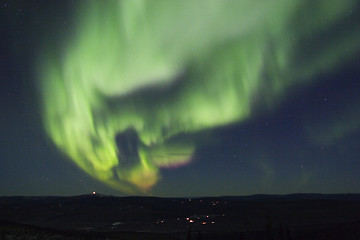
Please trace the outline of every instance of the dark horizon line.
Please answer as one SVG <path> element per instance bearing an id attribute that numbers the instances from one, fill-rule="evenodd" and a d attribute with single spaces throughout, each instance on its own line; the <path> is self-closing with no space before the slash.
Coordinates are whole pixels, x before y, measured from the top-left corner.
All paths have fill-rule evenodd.
<path id="1" fill-rule="evenodd" d="M 231 195 L 209 196 L 185 196 L 181 197 L 177 196 L 171 197 L 167 196 L 167 197 L 147 195 L 135 195 L 119 196 L 108 194 L 104 194 L 96 192 L 95 194 L 91 193 L 75 195 L 6 195 L 0 196 L 0 198 L 63 198 L 80 197 L 91 196 L 98 197 L 102 196 L 103 197 L 126 198 L 147 198 L 170 199 L 191 199 L 214 198 L 241 198 L 245 199 L 260 198 L 274 198 L 297 197 L 303 197 L 310 196 L 315 197 L 315 196 L 319 197 L 324 196 L 330 197 L 341 196 L 358 196 L 360 200 L 360 193 L 349 192 L 347 193 L 319 193 L 313 192 L 309 193 L 305 193 L 297 192 L 299 193 L 279 194 L 265 194 L 257 193 L 259 194 L 241 195 Z"/>

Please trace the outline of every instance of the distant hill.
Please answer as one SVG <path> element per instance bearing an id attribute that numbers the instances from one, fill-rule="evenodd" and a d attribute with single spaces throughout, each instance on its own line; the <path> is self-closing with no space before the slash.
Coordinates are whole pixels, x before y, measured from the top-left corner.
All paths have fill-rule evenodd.
<path id="1" fill-rule="evenodd" d="M 66 231 L 99 234 L 106 233 L 106 236 L 118 236 L 118 234 L 133 233 L 131 236 L 142 233 L 155 234 L 157 240 L 166 235 L 172 239 L 176 235 L 186 236 L 188 230 L 200 232 L 209 239 L 226 239 L 225 235 L 232 239 L 230 235 L 237 239 L 239 233 L 245 233 L 248 239 L 261 239 L 260 235 L 265 237 L 269 225 L 273 227 L 274 234 L 279 231 L 279 226 L 286 227 L 291 233 L 294 239 L 300 239 L 301 234 L 307 231 L 305 235 L 309 236 L 321 230 L 326 232 L 336 228 L 340 233 L 345 230 L 360 238 L 360 194 L 306 194 L 272 195 L 235 196 L 188 198 L 128 197 L 117 197 L 98 194 L 67 197 L 0 197 L 0 220 L 6 223 L 21 224 L 16 226 L 17 230 L 23 226 L 33 226 L 54 231 Z M 216 235 L 224 238 L 210 238 Z M 329 239 L 337 234 L 329 234 Z"/>
<path id="2" fill-rule="evenodd" d="M 303 194 L 305 193 L 299 193 L 295 194 L 279 195 L 263 194 L 259 194 L 247 196 L 226 196 L 220 197 L 225 199 L 248 200 L 266 200 L 270 199 L 277 200 L 321 200 L 319 199 L 328 200 L 343 200 L 356 201 L 360 201 L 360 194 L 348 193 L 350 194 L 327 194 L 309 193 Z"/>

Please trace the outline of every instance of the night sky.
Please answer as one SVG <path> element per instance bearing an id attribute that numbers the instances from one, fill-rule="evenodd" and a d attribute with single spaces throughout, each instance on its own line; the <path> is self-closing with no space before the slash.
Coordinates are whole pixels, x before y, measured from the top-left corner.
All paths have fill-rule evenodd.
<path id="1" fill-rule="evenodd" d="M 15 195 L 77 195 L 95 192 L 114 195 L 148 195 L 169 197 L 305 193 L 360 193 L 360 3 L 356 0 L 302 0 L 254 1 L 250 0 L 148 1 L 94 1 L 0 0 L 0 110 L 0 196 Z"/>

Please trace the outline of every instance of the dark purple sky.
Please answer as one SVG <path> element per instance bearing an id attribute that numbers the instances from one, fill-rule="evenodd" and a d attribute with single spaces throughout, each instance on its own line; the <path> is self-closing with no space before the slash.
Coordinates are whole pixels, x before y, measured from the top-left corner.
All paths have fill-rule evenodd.
<path id="1" fill-rule="evenodd" d="M 260 193 L 273 194 L 280 194 L 304 192 L 337 193 L 360 192 L 360 55 L 356 53 L 337 67 L 317 76 L 314 84 L 289 89 L 284 100 L 273 111 L 259 111 L 246 121 L 238 124 L 202 131 L 191 136 L 195 138 L 206 136 L 211 139 L 196 150 L 191 164 L 175 169 L 162 171 L 162 180 L 152 189 L 152 194 L 160 196 L 198 196 L 243 195 Z M 39 50 L 46 39 L 58 40 L 68 32 L 72 21 L 71 12 L 75 9 L 73 1 L 29 1 L 1 0 L 0 5 L 0 125 L 0 196 L 9 195 L 76 195 L 96 191 L 106 194 L 123 195 L 90 177 L 72 163 L 49 142 L 43 128 L 34 65 Z M 350 24 L 354 30 L 360 32 L 359 6 L 351 12 L 348 20 L 343 23 Z M 331 40 L 331 36 L 319 36 L 312 44 L 321 46 Z"/>

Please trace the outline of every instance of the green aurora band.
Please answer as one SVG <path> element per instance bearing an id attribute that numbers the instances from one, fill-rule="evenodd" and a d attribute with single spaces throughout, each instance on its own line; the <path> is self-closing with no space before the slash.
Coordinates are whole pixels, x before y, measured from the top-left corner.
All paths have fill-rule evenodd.
<path id="1" fill-rule="evenodd" d="M 343 25 L 346 14 L 355 5 L 356 1 L 340 0 L 279 0 L 275 1 L 263 0 L 183 0 L 179 1 L 161 0 L 105 0 L 80 2 L 78 17 L 71 37 L 66 37 L 60 55 L 46 50 L 41 62 L 40 73 L 44 124 L 47 133 L 53 142 L 82 169 L 95 178 L 121 191 L 129 193 L 146 192 L 161 179 L 160 168 L 170 168 L 189 163 L 198 143 L 194 141 L 181 141 L 177 136 L 235 123 L 248 119 L 256 108 L 271 109 L 283 98 L 288 88 L 310 83 L 314 76 L 333 68 L 342 61 L 351 57 L 344 47 L 352 52 L 358 50 L 359 34 L 351 28 Z M 341 34 L 332 35 L 332 30 L 341 27 Z M 328 36 L 327 41 L 322 41 L 321 36 Z M 122 143 L 119 148 L 118 137 Z"/>

